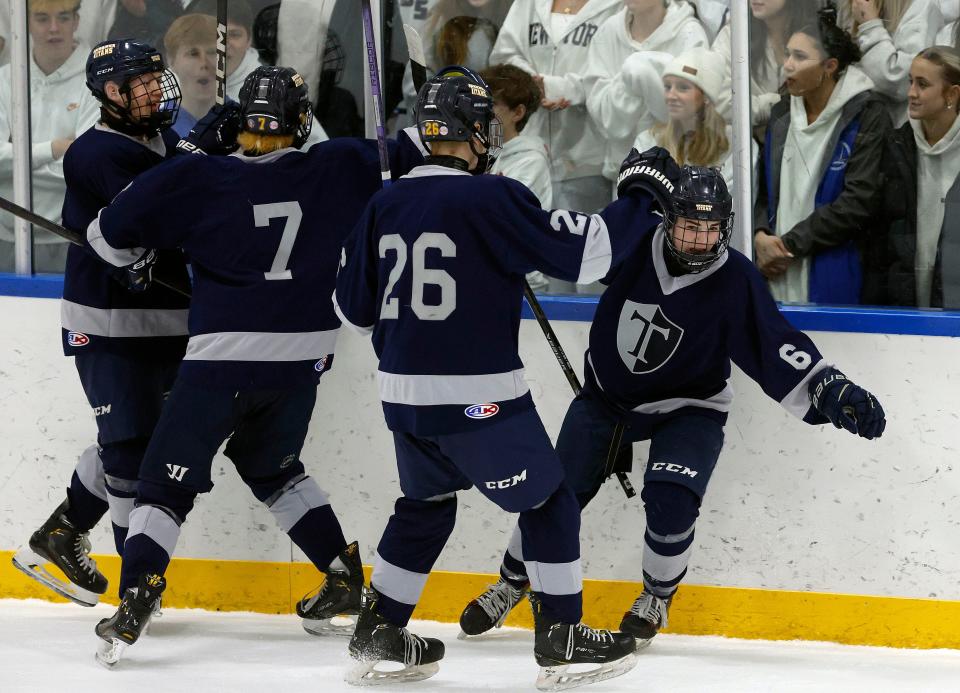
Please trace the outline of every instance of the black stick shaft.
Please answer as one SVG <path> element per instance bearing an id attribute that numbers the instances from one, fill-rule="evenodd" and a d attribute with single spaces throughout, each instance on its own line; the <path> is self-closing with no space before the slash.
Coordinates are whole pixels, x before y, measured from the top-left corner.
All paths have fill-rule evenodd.
<path id="1" fill-rule="evenodd" d="M 217 0 L 217 28 L 216 51 L 217 55 L 216 74 L 216 104 L 221 106 L 225 104 L 226 96 L 225 90 L 226 68 L 227 0 Z"/>

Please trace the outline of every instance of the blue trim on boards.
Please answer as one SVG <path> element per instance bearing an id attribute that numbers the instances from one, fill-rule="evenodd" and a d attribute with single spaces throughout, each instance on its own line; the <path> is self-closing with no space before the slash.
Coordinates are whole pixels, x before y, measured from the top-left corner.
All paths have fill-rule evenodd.
<path id="1" fill-rule="evenodd" d="M 781 311 L 794 326 L 804 331 L 818 331 L 960 337 L 960 312 L 872 307 L 828 307 L 781 305 Z M 0 273 L 0 296 L 47 298 L 61 298 L 63 290 L 63 274 L 24 276 L 8 273 Z M 548 318 L 552 320 L 589 322 L 593 318 L 598 300 L 596 296 L 557 296 L 539 295 L 539 300 Z M 534 316 L 524 300 L 522 317 L 531 320 Z"/>

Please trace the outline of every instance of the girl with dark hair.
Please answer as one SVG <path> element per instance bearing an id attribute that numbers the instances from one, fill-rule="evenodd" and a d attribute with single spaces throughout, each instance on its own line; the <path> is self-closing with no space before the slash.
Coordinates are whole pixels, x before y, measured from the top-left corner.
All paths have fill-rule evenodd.
<path id="1" fill-rule="evenodd" d="M 774 297 L 781 302 L 859 304 L 862 286 L 861 251 L 876 220 L 881 182 L 880 170 L 883 140 L 892 127 L 884 105 L 872 92 L 873 82 L 856 66 L 861 54 L 849 34 L 836 25 L 836 10 L 831 6 L 818 12 L 818 21 L 804 26 L 789 38 L 784 66 L 785 83 L 789 94 L 773 108 L 766 132 L 754 220 L 756 264 L 769 281 Z"/>
<path id="2" fill-rule="evenodd" d="M 424 29 L 427 46 L 427 64 L 436 69 L 446 65 L 462 65 L 478 71 L 489 64 L 489 56 L 511 4 L 511 0 L 438 0 L 429 13 Z"/>
<path id="3" fill-rule="evenodd" d="M 883 219 L 888 220 L 888 234 L 883 255 L 877 257 L 876 291 L 867 296 L 874 303 L 906 306 L 960 308 L 960 215 L 945 213 L 960 207 L 960 53 L 954 47 L 934 46 L 923 51 L 913 60 L 909 75 L 909 121 L 889 136 L 884 159 L 884 177 L 886 184 Z"/>

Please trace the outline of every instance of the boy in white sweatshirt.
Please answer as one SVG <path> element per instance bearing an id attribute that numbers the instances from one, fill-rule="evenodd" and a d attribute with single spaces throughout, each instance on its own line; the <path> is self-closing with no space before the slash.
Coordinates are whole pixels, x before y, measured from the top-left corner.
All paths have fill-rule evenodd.
<path id="1" fill-rule="evenodd" d="M 30 64 L 33 210 L 46 218 L 59 221 L 65 191 L 62 158 L 74 139 L 94 124 L 99 117 L 99 105 L 86 88 L 84 72 L 89 48 L 73 40 L 79 24 L 80 0 L 30 0 L 28 7 L 28 27 L 31 40 Z M 0 195 L 9 199 L 13 197 L 13 145 L 11 141 L 11 67 L 6 65 L 0 68 Z M 34 270 L 38 272 L 63 272 L 68 244 L 62 238 L 36 228 L 33 235 Z M 11 216 L 4 213 L 0 218 L 0 271 L 12 271 L 14 263 L 14 222 Z"/>

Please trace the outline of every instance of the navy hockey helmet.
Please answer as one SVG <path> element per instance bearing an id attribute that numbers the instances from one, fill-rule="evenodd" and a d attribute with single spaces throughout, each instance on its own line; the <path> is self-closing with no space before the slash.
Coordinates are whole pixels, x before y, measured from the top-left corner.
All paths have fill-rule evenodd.
<path id="1" fill-rule="evenodd" d="M 291 67 L 260 66 L 247 76 L 239 93 L 243 132 L 266 135 L 294 135 L 293 146 L 299 148 L 306 140 L 312 128 L 313 112 L 308 93 L 308 87 L 299 73 Z"/>
<path id="2" fill-rule="evenodd" d="M 683 166 L 672 196 L 670 208 L 665 211 L 665 244 L 668 252 L 684 270 L 690 273 L 702 272 L 726 253 L 733 230 L 732 198 L 720 171 L 715 168 L 696 166 Z M 710 248 L 698 239 L 677 240 L 673 231 L 680 219 L 718 223 L 720 237 Z"/>
<path id="3" fill-rule="evenodd" d="M 120 39 L 98 43 L 88 56 L 85 69 L 86 85 L 102 105 L 101 112 L 103 120 L 109 125 L 127 134 L 138 136 L 152 136 L 169 127 L 176 121 L 180 109 L 181 93 L 176 77 L 167 67 L 161 53 L 147 43 L 130 39 Z M 106 94 L 108 82 L 115 82 L 125 105 L 116 104 Z"/>
<path id="4" fill-rule="evenodd" d="M 484 80 L 472 70 L 459 66 L 450 66 L 442 69 L 422 86 L 419 92 L 416 108 L 417 127 L 422 141 L 429 147 L 429 143 L 443 141 L 468 142 L 474 155 L 478 157 L 479 163 L 473 173 L 482 173 L 487 171 L 502 147 L 502 132 L 500 123 L 494 114 L 492 94 Z M 475 140 L 481 144 L 485 151 L 475 150 Z"/>

